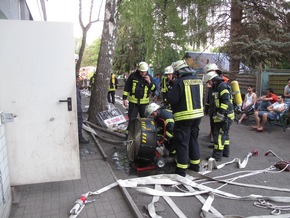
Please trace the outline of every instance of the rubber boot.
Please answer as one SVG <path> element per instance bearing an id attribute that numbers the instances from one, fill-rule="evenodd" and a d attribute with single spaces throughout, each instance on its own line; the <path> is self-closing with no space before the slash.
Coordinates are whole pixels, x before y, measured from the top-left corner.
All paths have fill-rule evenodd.
<path id="1" fill-rule="evenodd" d="M 215 158 L 216 161 L 221 161 L 222 160 L 223 152 L 224 151 L 220 150 L 214 149 L 212 156 L 214 158 Z"/>
<path id="2" fill-rule="evenodd" d="M 175 172 L 177 174 L 184 177 L 186 176 L 186 171 L 187 170 L 176 167 Z"/>
<path id="3" fill-rule="evenodd" d="M 208 148 L 214 148 L 214 144 L 210 144 L 212 145 L 208 145 Z"/>
<path id="4" fill-rule="evenodd" d="M 223 153 L 223 157 L 229 157 L 230 153 L 230 150 L 229 145 L 225 145 L 224 148 Z"/>
<path id="5" fill-rule="evenodd" d="M 196 172 L 199 172 L 200 168 L 199 164 L 190 164 L 189 169 Z"/>

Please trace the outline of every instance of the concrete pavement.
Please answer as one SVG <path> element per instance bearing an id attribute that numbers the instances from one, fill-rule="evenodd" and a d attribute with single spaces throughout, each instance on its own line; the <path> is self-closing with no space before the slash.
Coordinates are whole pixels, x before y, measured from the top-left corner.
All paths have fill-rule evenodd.
<path id="1" fill-rule="evenodd" d="M 64 218 L 69 217 L 69 211 L 74 206 L 74 202 L 83 194 L 89 191 L 95 191 L 112 183 L 115 182 L 114 176 L 109 168 L 108 164 L 104 160 L 95 146 L 80 145 L 81 157 L 81 179 L 68 181 L 48 183 L 42 184 L 28 185 L 17 187 L 17 191 L 20 196 L 19 202 L 13 205 L 10 216 L 10 218 L 34 218 L 39 217 Z M 96 202 L 87 205 L 79 216 L 80 218 L 93 217 L 111 218 L 120 217 L 126 218 L 135 216 L 123 195 L 119 187 L 116 187 L 95 197 Z"/>

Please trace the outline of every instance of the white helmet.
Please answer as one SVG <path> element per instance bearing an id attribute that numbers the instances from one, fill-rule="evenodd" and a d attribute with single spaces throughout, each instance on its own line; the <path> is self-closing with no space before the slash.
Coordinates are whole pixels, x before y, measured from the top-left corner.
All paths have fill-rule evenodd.
<path id="1" fill-rule="evenodd" d="M 204 72 L 207 73 L 211 71 L 221 71 L 216 64 L 212 63 L 214 64 L 207 64 L 204 68 Z"/>
<path id="2" fill-rule="evenodd" d="M 165 74 L 164 72 L 165 75 L 172 74 L 173 74 L 174 70 L 173 72 L 173 67 L 171 66 L 169 66 L 165 68 Z"/>
<path id="3" fill-rule="evenodd" d="M 203 79 L 202 79 L 204 83 L 206 83 L 214 78 L 218 76 L 218 74 L 216 72 L 212 71 L 209 72 L 203 76 Z"/>
<path id="4" fill-rule="evenodd" d="M 155 111 L 161 107 L 159 105 L 155 103 L 150 103 L 152 104 L 147 105 L 145 109 L 145 115 L 146 117 L 150 115 Z"/>
<path id="5" fill-rule="evenodd" d="M 183 68 L 188 67 L 187 62 L 186 64 L 185 60 L 179 60 L 175 62 L 173 62 L 171 66 L 172 66 L 174 71 L 177 71 Z"/>
<path id="6" fill-rule="evenodd" d="M 147 63 L 145 62 L 141 62 L 138 64 L 138 68 L 136 68 L 140 71 L 148 71 L 149 67 Z"/>

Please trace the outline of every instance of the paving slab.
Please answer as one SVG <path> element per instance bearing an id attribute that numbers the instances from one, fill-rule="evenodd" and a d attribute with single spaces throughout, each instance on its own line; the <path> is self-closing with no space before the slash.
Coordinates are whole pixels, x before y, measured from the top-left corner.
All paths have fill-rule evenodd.
<path id="1" fill-rule="evenodd" d="M 42 217 L 64 218 L 69 217 L 69 211 L 74 206 L 74 202 L 83 194 L 89 191 L 95 191 L 108 185 L 116 181 L 107 163 L 103 159 L 97 150 L 94 150 L 94 146 L 80 145 L 81 155 L 81 179 L 77 180 L 73 180 L 40 184 L 27 185 L 15 187 L 20 197 L 20 199 L 18 203 L 13 204 L 10 215 L 10 218 Z M 136 217 L 132 211 L 132 210 L 119 187 L 115 187 L 106 192 L 93 197 L 97 201 L 87 205 L 83 210 L 78 217 L 106 217 L 119 218 Z"/>

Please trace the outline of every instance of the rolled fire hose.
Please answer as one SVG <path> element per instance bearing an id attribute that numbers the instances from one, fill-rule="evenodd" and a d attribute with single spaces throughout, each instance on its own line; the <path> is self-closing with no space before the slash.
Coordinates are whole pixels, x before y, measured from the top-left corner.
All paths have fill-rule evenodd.
<path id="1" fill-rule="evenodd" d="M 93 134 L 101 140 L 108 143 L 120 145 L 120 144 L 125 146 L 126 144 L 127 146 L 127 141 L 115 140 L 110 139 L 102 137 L 99 136 L 93 128 L 92 128 L 87 124 L 88 125 L 83 124 L 83 129 Z"/>
<path id="2" fill-rule="evenodd" d="M 108 130 L 97 125 L 89 121 L 85 120 L 82 122 L 89 124 L 91 126 L 92 126 L 97 129 L 106 133 L 108 133 L 114 135 L 123 139 L 124 139 L 127 137 L 123 134 L 122 134 Z"/>

